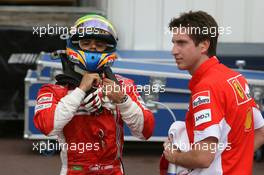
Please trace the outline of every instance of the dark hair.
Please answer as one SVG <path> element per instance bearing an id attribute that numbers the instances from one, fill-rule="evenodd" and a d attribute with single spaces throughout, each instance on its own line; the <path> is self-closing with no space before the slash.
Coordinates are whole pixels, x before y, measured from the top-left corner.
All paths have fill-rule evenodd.
<path id="1" fill-rule="evenodd" d="M 187 31 L 192 33 L 188 33 L 190 37 L 194 42 L 196 46 L 201 42 L 207 40 L 210 42 L 210 46 L 209 46 L 207 55 L 210 57 L 216 55 L 216 50 L 218 35 L 218 26 L 214 18 L 210 15 L 205 12 L 201 11 L 197 11 L 195 12 L 189 11 L 191 12 L 181 14 L 180 17 L 172 19 L 169 24 L 169 29 L 173 32 L 174 27 L 175 28 L 179 28 L 184 27 L 188 29 L 189 30 Z M 212 29 L 214 29 L 214 35 L 212 35 Z M 196 33 L 198 29 L 199 33 Z"/>

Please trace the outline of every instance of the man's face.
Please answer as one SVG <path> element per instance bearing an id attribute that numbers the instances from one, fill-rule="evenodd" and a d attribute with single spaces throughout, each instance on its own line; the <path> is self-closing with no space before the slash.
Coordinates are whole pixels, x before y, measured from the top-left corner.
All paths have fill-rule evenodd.
<path id="1" fill-rule="evenodd" d="M 173 33 L 172 42 L 173 44 L 172 53 L 174 57 L 176 62 L 179 69 L 184 70 L 188 70 L 191 74 L 199 67 L 201 58 L 202 56 L 202 51 L 199 43 L 196 47 L 194 42 L 189 36 L 189 35 L 182 30 L 181 32 L 178 31 Z"/>
<path id="2" fill-rule="evenodd" d="M 94 39 L 83 39 L 79 41 L 79 46 L 82 50 L 89 51 L 96 51 L 101 52 L 105 51 L 107 47 L 107 43 L 104 41 L 102 41 Z"/>

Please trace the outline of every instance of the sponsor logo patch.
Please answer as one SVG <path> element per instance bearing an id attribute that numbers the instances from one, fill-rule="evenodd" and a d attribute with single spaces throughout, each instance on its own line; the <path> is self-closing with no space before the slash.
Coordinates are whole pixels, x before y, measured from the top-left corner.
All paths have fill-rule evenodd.
<path id="1" fill-rule="evenodd" d="M 235 95 L 236 101 L 237 101 L 237 105 L 239 105 L 243 104 L 247 102 L 251 99 L 250 92 L 248 85 L 246 81 L 242 76 L 243 75 L 240 75 L 229 79 L 228 82 L 229 84 L 232 88 Z"/>
<path id="2" fill-rule="evenodd" d="M 245 94 L 241 86 L 237 80 L 232 80 L 231 83 L 234 88 L 236 92 L 236 94 L 238 94 L 241 99 L 244 100 L 245 96 Z"/>
<path id="3" fill-rule="evenodd" d="M 35 113 L 37 113 L 37 112 L 47 108 L 50 108 L 52 105 L 52 103 L 47 103 L 43 104 L 39 104 L 35 106 Z"/>
<path id="4" fill-rule="evenodd" d="M 244 127 L 245 125 L 245 132 L 248 132 L 252 130 L 252 126 L 253 116 L 253 112 L 251 106 L 247 111 L 245 122 Z"/>
<path id="5" fill-rule="evenodd" d="M 45 94 L 40 94 L 42 95 L 38 96 L 37 100 L 37 104 L 45 103 L 48 102 L 52 102 L 53 96 L 53 94 L 51 93 L 43 93 Z"/>
<path id="6" fill-rule="evenodd" d="M 210 103 L 210 92 L 208 91 L 201 91 L 203 92 L 199 92 L 192 96 L 192 104 L 193 108 L 197 107 L 201 105 Z"/>
<path id="7" fill-rule="evenodd" d="M 207 109 L 199 111 L 195 113 L 194 112 L 195 126 L 197 126 L 204 123 L 208 122 L 212 120 L 211 113 L 211 109 Z"/>

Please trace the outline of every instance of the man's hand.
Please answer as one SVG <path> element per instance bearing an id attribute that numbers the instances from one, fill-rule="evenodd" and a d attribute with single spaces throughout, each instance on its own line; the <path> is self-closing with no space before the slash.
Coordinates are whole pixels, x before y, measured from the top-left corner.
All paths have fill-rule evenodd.
<path id="1" fill-rule="evenodd" d="M 100 84 L 101 80 L 101 79 L 98 73 L 91 73 L 85 72 L 82 78 L 79 88 L 85 92 L 86 92 L 91 89 L 92 86 L 98 86 Z"/>
<path id="2" fill-rule="evenodd" d="M 167 146 L 169 145 L 165 145 L 164 152 L 163 152 L 166 159 L 170 162 L 175 164 L 189 169 L 202 168 L 208 168 L 211 164 L 213 161 L 215 156 L 216 148 L 218 141 L 218 139 L 214 137 L 209 137 L 205 139 L 192 145 L 192 149 L 191 150 L 186 152 L 180 152 L 175 150 L 177 149 L 165 150 L 171 147 Z M 169 143 L 171 142 L 169 139 Z"/>
<path id="3" fill-rule="evenodd" d="M 103 91 L 104 95 L 106 95 L 112 102 L 117 103 L 121 103 L 123 99 L 125 96 L 125 95 L 122 91 L 122 90 L 121 86 L 120 86 L 113 81 L 107 78 L 104 78 L 103 81 Z"/>
<path id="4" fill-rule="evenodd" d="M 164 149 L 163 153 L 165 158 L 171 163 L 176 163 L 176 159 L 178 155 L 180 152 L 180 151 L 177 147 L 172 144 L 172 141 L 169 137 L 169 139 L 165 141 L 163 145 Z"/>
<path id="5" fill-rule="evenodd" d="M 256 150 L 259 149 L 264 143 L 264 126 L 262 127 L 254 130 L 255 137 L 254 140 L 254 151 L 258 151 Z"/>
<path id="6" fill-rule="evenodd" d="M 87 96 L 85 98 L 83 101 L 84 105 L 87 110 L 87 111 L 91 112 L 91 113 L 96 111 L 100 109 L 102 105 L 102 101 L 100 96 L 99 95 L 99 89 L 95 90 L 97 91 L 91 93 Z"/>

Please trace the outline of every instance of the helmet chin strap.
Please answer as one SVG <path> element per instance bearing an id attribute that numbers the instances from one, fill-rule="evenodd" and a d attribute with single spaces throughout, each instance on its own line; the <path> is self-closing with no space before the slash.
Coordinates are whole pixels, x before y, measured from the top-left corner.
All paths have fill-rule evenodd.
<path id="1" fill-rule="evenodd" d="M 115 83 L 119 84 L 119 82 L 116 78 L 111 69 L 109 65 L 108 65 L 104 67 L 103 71 L 107 78 L 111 79 L 111 80 L 115 81 Z M 77 66 L 78 65 L 74 65 L 74 71 L 82 75 L 84 75 L 85 71 Z M 99 71 L 98 73 L 100 74 Z"/>
<path id="2" fill-rule="evenodd" d="M 90 71 L 86 71 L 80 68 L 79 66 L 75 65 L 74 64 L 73 70 L 78 73 L 82 75 L 83 76 L 85 72 L 89 72 Z M 98 74 L 102 73 L 102 71 L 98 71 L 96 72 L 91 72 L 94 73 L 100 73 Z"/>
<path id="3" fill-rule="evenodd" d="M 84 75 L 85 71 L 77 66 L 78 65 L 74 65 L 74 71 L 82 75 Z"/>
<path id="4" fill-rule="evenodd" d="M 104 68 L 104 72 L 107 78 L 111 79 L 111 80 L 115 81 L 115 83 L 119 85 L 119 82 L 116 78 L 110 67 L 111 66 L 105 66 Z"/>

